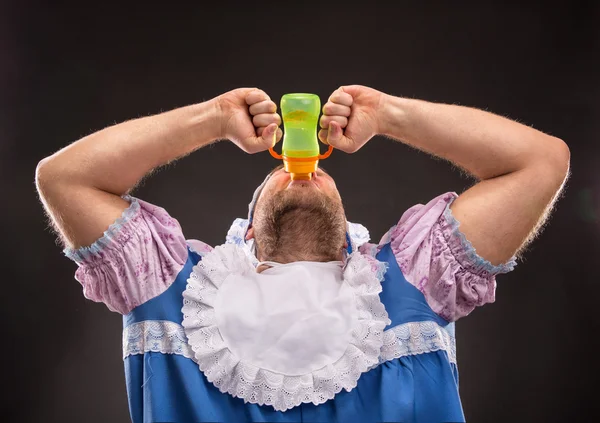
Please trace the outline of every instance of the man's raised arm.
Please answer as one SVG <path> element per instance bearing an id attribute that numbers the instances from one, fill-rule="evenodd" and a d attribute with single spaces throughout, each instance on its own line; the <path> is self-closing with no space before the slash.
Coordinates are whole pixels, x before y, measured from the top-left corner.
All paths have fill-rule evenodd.
<path id="1" fill-rule="evenodd" d="M 562 140 L 516 122 L 488 112 L 468 107 L 389 97 L 383 128 L 384 134 L 451 161 L 479 179 L 478 183 L 460 195 L 451 206 L 452 213 L 461 224 L 459 229 L 473 245 L 479 254 L 493 264 L 499 264 L 507 261 L 532 239 L 543 222 L 565 181 L 569 170 L 569 149 Z"/>
<path id="2" fill-rule="evenodd" d="M 460 230 L 473 245 L 480 256 L 495 264 L 506 262 L 535 235 L 562 187 L 569 171 L 569 149 L 562 140 L 511 120 L 478 109 L 391 96 L 370 88 L 361 86 L 344 86 L 334 92 L 325 106 L 321 124 L 320 139 L 347 152 L 355 152 L 374 135 L 382 134 L 452 162 L 477 177 L 481 181 L 460 195 L 450 207 L 460 225 Z"/>
<path id="3" fill-rule="evenodd" d="M 253 153 L 270 148 L 281 136 L 280 119 L 276 113 L 276 106 L 265 93 L 257 89 L 244 88 L 234 90 L 208 101 L 152 116 L 129 121 L 110 127 L 85 137 L 41 161 L 36 170 L 36 184 L 43 203 L 55 226 L 68 246 L 75 248 L 92 244 L 122 213 L 129 204 L 120 197 L 134 187 L 141 179 L 155 168 L 170 162 L 219 139 L 230 139 L 246 152 Z"/>

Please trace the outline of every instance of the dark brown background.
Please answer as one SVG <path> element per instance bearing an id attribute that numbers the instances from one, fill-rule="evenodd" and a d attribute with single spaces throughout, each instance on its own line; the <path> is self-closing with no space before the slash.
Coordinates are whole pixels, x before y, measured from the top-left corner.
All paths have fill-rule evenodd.
<path id="1" fill-rule="evenodd" d="M 240 86 L 257 86 L 267 91 L 276 102 L 286 92 L 314 92 L 324 101 L 338 85 L 359 83 L 397 95 L 479 107 L 513 118 L 564 139 L 571 147 L 573 175 L 549 225 L 513 273 L 498 278 L 497 302 L 478 310 L 457 324 L 460 385 L 466 415 L 471 422 L 551 422 L 578 421 L 597 412 L 598 362 L 597 353 L 600 241 L 600 128 L 599 7 L 596 1 L 516 5 L 458 2 L 415 4 L 394 1 L 382 7 L 371 1 L 355 7 L 343 2 L 312 6 L 302 2 L 244 3 L 243 7 L 222 1 L 198 6 L 149 2 L 135 6 L 50 5 L 39 2 L 3 2 L 0 11 L 0 173 L 2 228 L 2 353 L 4 393 L 1 400 L 1 420 L 25 422 L 124 422 L 128 414 L 121 355 L 121 317 L 85 299 L 73 275 L 76 266 L 63 257 L 48 228 L 34 188 L 34 169 L 39 160 L 80 137 L 113 123 L 201 101 Z M 234 217 L 244 216 L 252 191 L 276 162 L 266 153 L 249 156 L 224 141 L 191 155 L 147 180 L 135 195 L 165 207 L 180 221 L 188 237 L 219 245 Z M 338 182 L 350 219 L 365 224 L 377 240 L 408 207 L 450 190 L 461 192 L 472 183 L 445 163 L 383 138 L 375 138 L 354 156 L 335 152 L 325 165 Z"/>

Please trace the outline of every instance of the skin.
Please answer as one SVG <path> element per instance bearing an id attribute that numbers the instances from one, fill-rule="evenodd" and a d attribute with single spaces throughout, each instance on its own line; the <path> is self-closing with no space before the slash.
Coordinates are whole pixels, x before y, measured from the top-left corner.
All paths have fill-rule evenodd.
<path id="1" fill-rule="evenodd" d="M 65 245 L 74 248 L 90 245 L 117 219 L 129 205 L 120 197 L 132 190 L 140 180 L 157 168 L 205 146 L 226 138 L 246 152 L 251 154 L 266 150 L 281 139 L 280 118 L 275 112 L 276 106 L 264 92 L 255 88 L 241 88 L 229 92 L 205 102 L 173 110 L 153 116 L 127 121 L 92 134 L 73 143 L 41 161 L 36 168 L 36 185 L 46 211 Z"/>
<path id="2" fill-rule="evenodd" d="M 472 108 L 395 97 L 364 86 L 342 86 L 332 94 L 323 108 L 324 114 L 321 119 L 320 139 L 347 153 L 355 153 L 376 134 L 383 135 L 454 163 L 480 181 L 459 196 L 450 207 L 460 224 L 460 229 L 474 246 L 479 255 L 494 264 L 506 262 L 532 241 L 546 220 L 553 205 L 560 193 L 569 173 L 570 152 L 568 146 L 560 139 L 494 114 Z"/>
<path id="3" fill-rule="evenodd" d="M 319 202 L 318 198 L 321 193 L 330 198 L 331 202 L 339 206 L 339 210 L 341 222 L 346 222 L 342 204 L 342 200 L 333 178 L 321 168 L 314 172 L 310 181 L 302 180 L 292 181 L 283 168 L 271 172 L 271 176 L 263 188 L 257 201 L 254 214 L 254 225 L 249 228 L 246 235 L 246 240 L 257 238 L 258 251 L 257 258 L 262 261 L 288 262 L 284 257 L 291 257 L 292 261 L 296 260 L 311 261 L 322 261 L 323 258 L 310 253 L 314 251 L 311 247 L 310 238 L 314 234 L 309 231 L 317 225 L 312 220 L 309 228 L 304 229 L 305 239 L 301 242 L 301 246 L 290 246 L 289 251 L 283 251 L 278 247 L 279 257 L 270 257 L 263 254 L 261 246 L 260 236 L 256 237 L 257 229 L 261 230 L 263 219 L 269 219 L 268 214 L 264 210 L 271 199 L 278 193 L 285 191 L 295 198 L 307 204 Z M 333 239 L 337 236 L 329 231 L 325 237 L 328 243 L 340 246 L 336 248 L 327 246 L 331 251 L 336 251 L 330 259 L 339 261 L 343 260 L 343 252 L 348 246 L 345 233 L 339 234 L 339 238 Z M 262 271 L 266 267 L 260 265 L 256 271 Z M 283 201 L 278 198 L 274 201 Z"/>
<path id="4" fill-rule="evenodd" d="M 479 182 L 463 193 L 450 207 L 461 224 L 460 228 L 482 257 L 495 264 L 505 262 L 528 243 L 543 224 L 569 173 L 569 149 L 562 140 L 500 116 L 472 108 L 394 97 L 368 87 L 355 85 L 341 87 L 332 93 L 324 107 L 319 136 L 321 140 L 347 153 L 355 153 L 375 135 L 383 135 L 450 161 L 477 178 Z M 53 223 L 66 245 L 76 248 L 94 243 L 129 204 L 121 198 L 154 169 L 218 140 L 228 139 L 250 154 L 266 150 L 281 139 L 280 120 L 275 103 L 262 91 L 255 88 L 243 88 L 231 91 L 206 102 L 119 124 L 90 135 L 62 149 L 39 163 L 36 173 L 36 182 L 40 197 Z M 283 189 L 300 189 L 321 190 L 330 195 L 338 195 L 334 180 L 324 173 L 305 186 L 290 184 L 289 176 L 280 170 L 267 184 L 261 198 Z M 248 237 L 258 235 L 251 230 Z"/>

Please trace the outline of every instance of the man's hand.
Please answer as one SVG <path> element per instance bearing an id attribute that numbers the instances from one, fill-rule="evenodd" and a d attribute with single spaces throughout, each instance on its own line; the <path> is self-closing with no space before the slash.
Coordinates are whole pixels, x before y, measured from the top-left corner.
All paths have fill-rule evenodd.
<path id="1" fill-rule="evenodd" d="M 229 139 L 244 151 L 251 154 L 266 150 L 276 144 L 282 137 L 282 132 L 279 128 L 282 119 L 276 112 L 277 106 L 264 91 L 254 88 L 240 88 L 226 93 L 216 98 L 220 114 L 220 122 L 221 138 Z"/>
<path id="2" fill-rule="evenodd" d="M 320 123 L 319 140 L 347 153 L 352 153 L 358 150 L 375 135 L 380 132 L 380 122 L 377 115 L 386 94 L 368 87 L 357 85 L 343 86 L 332 93 L 324 107 Z"/>
<path id="3" fill-rule="evenodd" d="M 120 197 L 129 191 L 146 175 L 154 169 L 186 155 L 220 139 L 228 138 L 249 154 L 268 149 L 283 135 L 278 128 L 281 119 L 276 113 L 276 106 L 265 93 L 257 89 L 246 88 L 231 91 L 208 101 L 117 124 L 87 136 L 41 161 L 36 169 L 36 183 L 45 206 L 66 244 L 74 248 L 90 245 L 101 236 L 109 225 L 117 219 L 130 204 Z"/>

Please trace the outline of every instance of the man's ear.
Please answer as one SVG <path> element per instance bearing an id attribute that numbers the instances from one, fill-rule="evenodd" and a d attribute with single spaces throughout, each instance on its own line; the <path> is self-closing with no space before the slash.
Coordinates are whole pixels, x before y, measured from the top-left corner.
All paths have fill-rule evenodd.
<path id="1" fill-rule="evenodd" d="M 255 239 L 254 238 L 254 228 L 251 226 L 250 226 L 247 231 L 245 236 L 245 240 Z"/>

